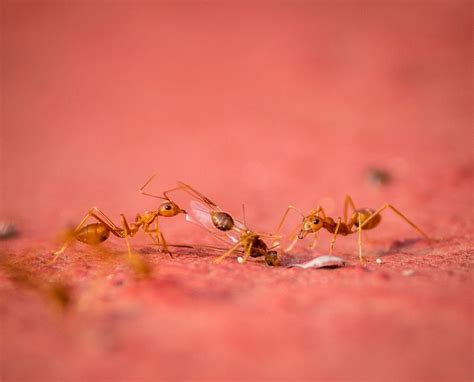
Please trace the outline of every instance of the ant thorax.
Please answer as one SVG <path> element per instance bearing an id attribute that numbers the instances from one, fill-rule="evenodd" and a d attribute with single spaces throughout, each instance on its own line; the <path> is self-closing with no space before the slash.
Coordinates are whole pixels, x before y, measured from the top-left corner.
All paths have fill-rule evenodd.
<path id="1" fill-rule="evenodd" d="M 159 211 L 148 211 L 140 215 L 140 222 L 144 224 L 148 224 L 152 223 L 159 214 Z"/>

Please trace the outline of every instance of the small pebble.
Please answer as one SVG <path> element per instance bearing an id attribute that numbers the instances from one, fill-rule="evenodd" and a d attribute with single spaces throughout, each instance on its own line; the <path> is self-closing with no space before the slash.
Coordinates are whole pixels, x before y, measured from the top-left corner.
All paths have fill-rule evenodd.
<path id="1" fill-rule="evenodd" d="M 406 269 L 401 272 L 401 274 L 404 276 L 412 276 L 416 274 L 415 270 L 411 269 Z"/>
<path id="2" fill-rule="evenodd" d="M 244 260 L 242 256 L 239 256 L 237 259 L 238 263 L 243 264 Z"/>
<path id="3" fill-rule="evenodd" d="M 383 259 L 377 258 L 376 261 L 377 264 L 382 264 L 383 263 L 382 260 Z"/>
<path id="4" fill-rule="evenodd" d="M 337 267 L 341 267 L 345 265 L 345 261 L 339 257 L 333 256 L 320 256 L 304 263 L 298 264 L 292 264 L 288 266 L 288 268 L 295 267 L 306 269 L 311 268 Z"/>

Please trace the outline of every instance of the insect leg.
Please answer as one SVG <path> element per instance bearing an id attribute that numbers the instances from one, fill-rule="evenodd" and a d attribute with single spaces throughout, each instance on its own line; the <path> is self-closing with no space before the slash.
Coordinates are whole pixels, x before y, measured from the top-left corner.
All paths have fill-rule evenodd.
<path id="1" fill-rule="evenodd" d="M 361 235 L 362 231 L 361 216 L 362 215 L 358 214 L 358 239 L 359 255 L 359 259 L 361 263 L 362 263 L 364 259 L 362 253 L 362 239 Z"/>
<path id="2" fill-rule="evenodd" d="M 130 247 L 129 237 L 134 237 L 140 228 L 144 223 L 140 214 L 137 214 L 135 221 L 131 226 L 128 223 L 126 217 L 122 214 L 120 215 L 122 224 L 124 228 L 122 229 L 123 233 L 123 237 L 126 241 L 129 256 L 131 259 L 132 255 L 131 246 Z"/>
<path id="3" fill-rule="evenodd" d="M 349 204 L 355 213 L 356 210 L 356 208 L 351 196 L 347 195 L 346 195 L 344 202 L 344 219 L 343 221 L 346 225 L 348 222 L 348 210 Z"/>
<path id="4" fill-rule="evenodd" d="M 301 229 L 303 225 L 303 223 L 299 223 L 291 232 L 288 238 L 290 240 L 290 244 L 286 249 L 285 247 L 284 252 L 290 252 L 298 241 L 298 234 Z"/>
<path id="5" fill-rule="evenodd" d="M 314 235 L 313 241 L 310 247 L 311 250 L 312 248 L 312 250 L 316 248 L 317 244 L 318 235 L 317 234 L 319 233 L 315 232 Z"/>
<path id="6" fill-rule="evenodd" d="M 333 238 L 330 245 L 330 255 L 332 255 L 333 250 L 337 237 L 338 232 L 341 224 L 341 219 L 339 216 L 337 223 L 334 234 Z"/>
<path id="7" fill-rule="evenodd" d="M 150 229 L 150 224 L 148 223 L 143 225 L 143 231 L 148 234 L 151 238 L 154 244 L 158 245 L 160 244 L 159 239 L 158 235 L 157 237 L 157 232 L 156 228 L 154 229 Z M 156 226 L 156 221 L 155 223 L 155 228 Z"/>
<path id="8" fill-rule="evenodd" d="M 167 200 L 167 198 L 165 197 L 152 194 L 145 192 L 145 189 L 148 185 L 155 177 L 158 174 L 153 174 L 139 190 L 139 192 L 143 195 L 152 197 L 164 200 Z"/>
<path id="9" fill-rule="evenodd" d="M 212 209 L 216 209 L 220 211 L 222 210 L 212 201 L 204 195 L 189 185 L 184 183 L 180 181 L 178 181 L 179 188 L 186 192 L 194 198 L 200 200 L 206 204 Z"/>
<path id="10" fill-rule="evenodd" d="M 389 208 L 405 221 L 405 222 L 411 226 L 421 234 L 425 239 L 430 240 L 429 236 L 424 232 L 416 225 L 397 209 L 393 206 L 390 204 L 385 204 L 377 210 L 364 221 L 361 227 L 362 228 L 370 221 L 384 210 L 388 208 Z"/>
<path id="11" fill-rule="evenodd" d="M 315 213 L 316 213 L 317 216 L 321 216 L 324 219 L 326 219 L 327 216 L 324 210 L 321 206 L 319 206 L 316 211 L 311 211 L 310 214 Z"/>
<path id="12" fill-rule="evenodd" d="M 222 260 L 230 255 L 241 245 L 241 241 L 239 241 L 233 246 L 225 253 L 213 261 L 213 263 L 218 264 L 222 262 Z"/>
<path id="13" fill-rule="evenodd" d="M 173 258 L 173 256 L 169 249 L 168 248 L 167 243 L 159 227 L 159 220 L 158 215 L 155 220 L 155 229 L 157 240 L 159 243 L 161 237 L 161 243 L 163 248 L 162 248 L 165 253 L 168 253 L 171 258 Z"/>
<path id="14" fill-rule="evenodd" d="M 279 234 L 279 232 L 283 224 L 287 217 L 289 212 L 292 210 L 297 211 L 303 218 L 304 216 L 304 214 L 297 208 L 292 205 L 289 205 L 285 211 L 275 231 L 276 234 Z"/>
<path id="15" fill-rule="evenodd" d="M 242 264 L 246 263 L 246 262 L 248 259 L 250 257 L 253 244 L 251 241 L 250 244 L 246 250 L 245 251 L 243 259 Z"/>

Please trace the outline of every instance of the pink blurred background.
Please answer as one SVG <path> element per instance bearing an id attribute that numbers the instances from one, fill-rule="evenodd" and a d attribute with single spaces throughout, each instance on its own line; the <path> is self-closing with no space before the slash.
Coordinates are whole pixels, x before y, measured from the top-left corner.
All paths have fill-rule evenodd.
<path id="1" fill-rule="evenodd" d="M 472 218 L 474 166 L 472 160 L 472 3 L 467 1 L 379 2 L 258 2 L 204 3 L 3 1 L 2 12 L 1 208 L 0 217 L 13 220 L 22 232 L 18 239 L 2 243 L 2 257 L 19 261 L 25 258 L 45 281 L 66 280 L 77 300 L 66 316 L 53 315 L 41 297 L 12 284 L 1 274 L 0 338 L 0 375 L 7 380 L 197 380 L 353 379 L 364 380 L 472 380 Z M 353 265 L 328 272 L 265 267 L 255 261 L 240 267 L 232 258 L 220 267 L 209 264 L 211 256 L 185 253 L 172 259 L 138 243 L 150 241 L 144 234 L 131 244 L 158 269 L 158 276 L 141 283 L 128 276 L 121 254 L 127 250 L 123 242 L 113 237 L 105 248 L 117 248 L 113 272 L 81 242 L 48 268 L 56 235 L 64 226 L 77 223 L 91 206 L 98 206 L 117 223 L 120 212 L 130 216 L 155 207 L 157 202 L 136 192 L 149 176 L 157 172 L 161 176 L 149 188 L 155 194 L 181 180 L 190 183 L 238 217 L 245 202 L 249 227 L 270 232 L 290 202 L 307 211 L 321 202 L 329 214 L 340 216 L 344 194 L 352 194 L 357 205 L 375 207 L 391 201 L 434 237 L 443 239 L 434 244 L 419 240 L 409 227 L 388 212 L 381 227 L 370 237 L 381 241 L 365 246 L 371 262 L 365 267 L 358 267 L 355 237 L 338 239 L 337 253 Z M 192 243 L 206 235 L 179 216 L 160 225 L 170 241 Z M 390 171 L 393 181 L 383 188 L 369 184 L 365 174 L 371 165 Z M 324 234 L 316 253 L 326 254 L 329 235 Z M 383 257 L 383 264 L 375 264 L 375 256 Z M 408 267 L 414 277 L 403 276 Z"/>
<path id="2" fill-rule="evenodd" d="M 470 109 L 472 48 L 470 2 L 401 2 L 199 3 L 26 2 L 12 1 L 3 2 L 2 93 L 2 215 L 19 221 L 28 234 L 53 232 L 68 223 L 77 221 L 91 206 L 98 205 L 115 220 L 122 211 L 129 215 L 155 207 L 154 202 L 135 192 L 152 173 L 159 172 L 160 180 L 149 189 L 157 192 L 174 184 L 175 180 L 187 181 L 236 213 L 245 202 L 250 220 L 268 230 L 273 227 L 282 210 L 291 202 L 307 210 L 317 201 L 333 197 L 329 210 L 338 214 L 343 195 L 351 192 L 360 203 L 374 206 L 394 198 L 412 198 L 412 194 L 427 192 L 434 180 L 441 180 L 470 163 L 472 137 Z M 404 191 L 381 193 L 363 181 L 364 168 L 375 164 L 393 171 Z"/>

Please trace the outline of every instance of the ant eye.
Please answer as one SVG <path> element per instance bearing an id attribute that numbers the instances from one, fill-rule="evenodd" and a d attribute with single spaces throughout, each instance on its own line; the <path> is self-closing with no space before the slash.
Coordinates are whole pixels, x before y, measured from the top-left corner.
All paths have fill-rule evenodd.
<path id="1" fill-rule="evenodd" d="M 313 224 L 317 225 L 318 223 L 319 225 L 320 220 L 319 219 L 315 219 L 313 222 Z"/>
<path id="2" fill-rule="evenodd" d="M 166 211 L 167 210 L 171 210 L 172 209 L 171 204 L 170 206 L 169 204 L 165 206 Z"/>

